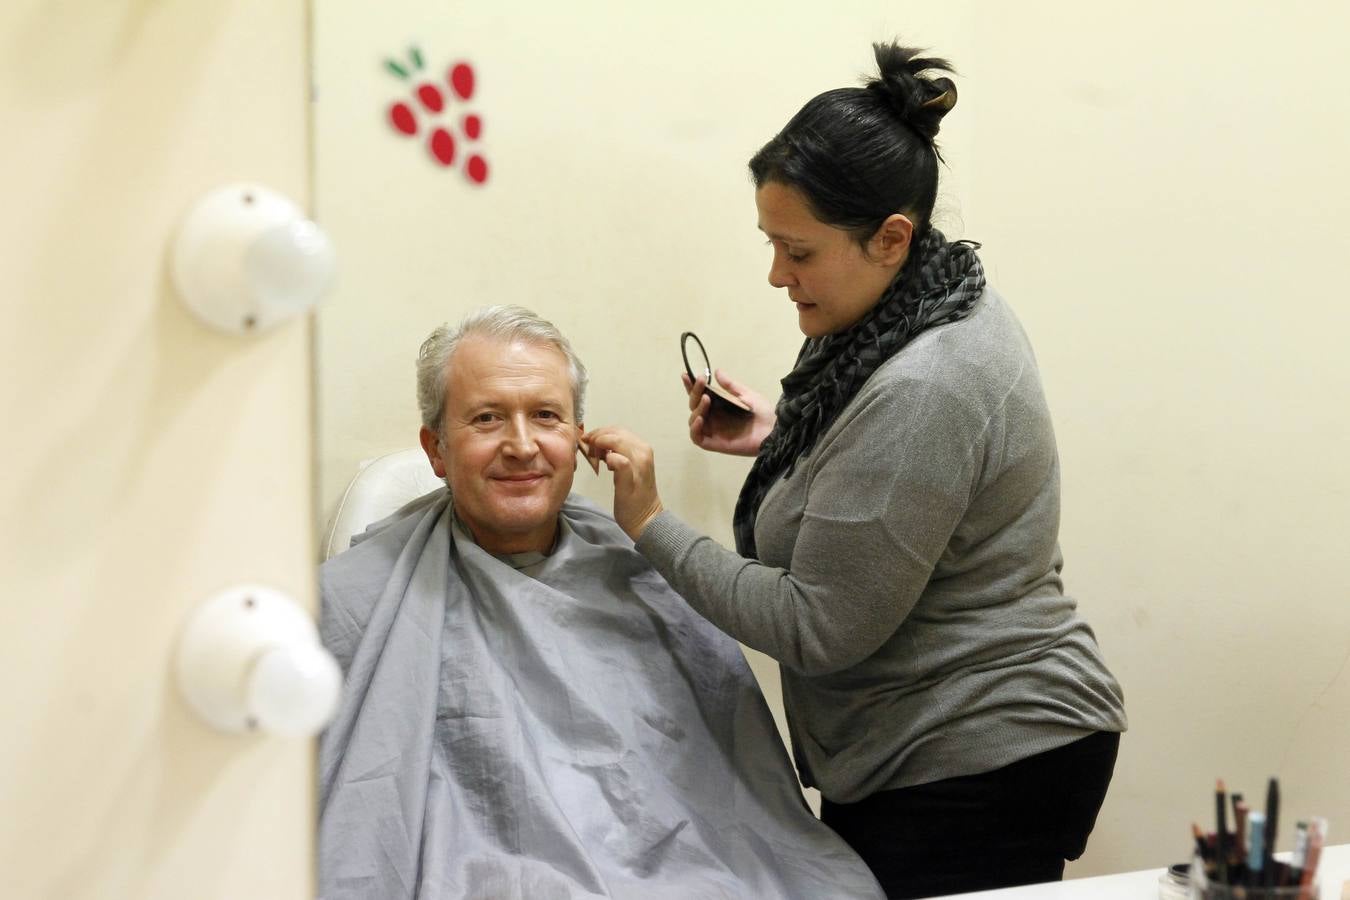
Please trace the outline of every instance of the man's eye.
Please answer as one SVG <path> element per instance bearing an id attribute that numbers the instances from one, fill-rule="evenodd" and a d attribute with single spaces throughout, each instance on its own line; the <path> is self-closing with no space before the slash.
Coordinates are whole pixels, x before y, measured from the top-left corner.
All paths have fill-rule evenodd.
<path id="1" fill-rule="evenodd" d="M 557 420 L 561 417 L 554 411 L 548 410 L 543 410 L 537 413 L 538 417 L 549 420 Z"/>
<path id="2" fill-rule="evenodd" d="M 496 420 L 496 414 L 484 412 L 477 414 L 473 419 L 474 424 L 490 424 Z"/>

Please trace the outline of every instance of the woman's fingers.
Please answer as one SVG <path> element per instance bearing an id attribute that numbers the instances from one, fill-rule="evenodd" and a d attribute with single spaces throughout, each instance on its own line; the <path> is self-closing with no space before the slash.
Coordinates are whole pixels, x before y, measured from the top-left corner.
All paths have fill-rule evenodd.
<path id="1" fill-rule="evenodd" d="M 602 463 L 613 473 L 617 474 L 624 470 L 631 470 L 631 462 L 627 457 L 616 451 L 611 451 L 606 453 Z"/>
<path id="2" fill-rule="evenodd" d="M 687 374 L 682 376 L 686 385 L 689 407 L 692 410 L 696 409 L 702 399 L 706 394 L 706 380 L 702 375 L 691 382 Z"/>
<path id="3" fill-rule="evenodd" d="M 644 528 L 663 508 L 657 491 L 654 455 L 649 445 L 636 435 L 622 428 L 607 426 L 585 435 L 592 448 L 604 452 L 603 462 L 614 475 L 614 516 L 617 523 L 633 540 L 637 540 Z"/>
<path id="4" fill-rule="evenodd" d="M 690 407 L 690 424 L 696 418 L 702 417 L 706 419 L 711 403 L 710 395 L 705 393 L 699 398 L 697 402 L 691 402 Z"/>
<path id="5" fill-rule="evenodd" d="M 744 389 L 743 385 L 729 377 L 723 370 L 717 369 L 715 372 L 715 377 L 718 383 L 730 392 L 739 396 Z"/>
<path id="6" fill-rule="evenodd" d="M 715 379 L 728 393 L 744 402 L 754 415 L 752 423 L 723 411 L 714 412 L 707 377 L 702 375 L 692 379 L 687 372 L 680 376 L 687 392 L 689 409 L 688 428 L 690 441 L 702 450 L 754 456 L 773 423 L 773 410 L 763 397 L 718 368 Z"/>
<path id="7" fill-rule="evenodd" d="M 600 451 L 607 455 L 617 452 L 623 456 L 630 465 L 634 459 L 646 460 L 651 457 L 650 447 L 635 434 L 617 426 L 606 426 L 588 433 L 585 437 L 593 452 Z"/>
<path id="8" fill-rule="evenodd" d="M 696 412 L 692 416 L 689 422 L 689 432 L 690 440 L 697 446 L 702 447 L 704 436 L 704 419 L 701 412 Z"/>
<path id="9" fill-rule="evenodd" d="M 707 394 L 703 394 L 696 408 L 691 411 L 688 425 L 690 438 L 695 445 L 701 448 L 706 448 L 709 431 L 708 426 L 711 408 L 711 397 Z"/>
<path id="10" fill-rule="evenodd" d="M 730 393 L 747 403 L 753 411 L 758 412 L 758 406 L 761 400 L 760 395 L 742 383 L 727 376 L 723 370 L 717 369 L 716 374 L 716 381 Z"/>
<path id="11" fill-rule="evenodd" d="M 604 450 L 609 451 L 617 449 L 617 444 L 622 438 L 623 430 L 614 426 L 605 426 L 586 433 L 585 439 L 594 450 Z"/>

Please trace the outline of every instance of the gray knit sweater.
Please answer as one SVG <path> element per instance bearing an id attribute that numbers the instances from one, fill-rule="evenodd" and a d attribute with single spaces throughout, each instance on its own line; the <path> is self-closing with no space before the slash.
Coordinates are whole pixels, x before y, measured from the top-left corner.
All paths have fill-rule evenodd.
<path id="1" fill-rule="evenodd" d="M 875 372 L 790 476 L 771 487 L 759 512 L 755 530 L 760 562 L 738 556 L 664 511 L 645 529 L 636 546 L 697 611 L 730 635 L 780 661 L 785 704 L 795 757 L 804 782 L 834 802 L 854 802 L 874 792 L 989 771 L 1100 730 L 1118 732 L 1126 728 L 1121 689 L 1102 661 L 1093 633 L 1062 589 L 1059 544 L 1059 468 L 1052 427 L 1030 345 L 1011 311 L 996 293 L 987 289 L 968 318 L 925 331 Z"/>

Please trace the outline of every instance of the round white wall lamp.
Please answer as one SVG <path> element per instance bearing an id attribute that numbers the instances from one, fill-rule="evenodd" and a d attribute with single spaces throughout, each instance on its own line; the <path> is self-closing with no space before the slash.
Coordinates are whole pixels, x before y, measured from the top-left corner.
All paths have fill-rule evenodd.
<path id="1" fill-rule="evenodd" d="M 213 328 L 236 334 L 260 333 L 313 308 L 331 284 L 335 267 L 335 252 L 326 234 L 288 198 L 261 185 L 240 183 L 217 188 L 200 199 L 187 214 L 174 239 L 171 255 L 171 277 L 181 300 L 196 317 Z"/>
<path id="2" fill-rule="evenodd" d="M 261 732 L 285 736 L 310 736 L 319 733 L 334 713 L 341 694 L 342 676 L 336 661 L 322 645 L 311 617 L 284 593 L 261 585 L 237 585 L 212 596 L 193 613 L 180 639 L 175 663 L 179 689 L 191 708 L 208 724 L 227 733 Z"/>

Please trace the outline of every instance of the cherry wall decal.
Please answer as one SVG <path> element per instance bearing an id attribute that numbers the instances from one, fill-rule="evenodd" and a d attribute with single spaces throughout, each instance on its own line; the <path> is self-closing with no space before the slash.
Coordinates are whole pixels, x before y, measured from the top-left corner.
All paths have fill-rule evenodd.
<path id="1" fill-rule="evenodd" d="M 386 106 L 386 119 L 399 136 L 421 139 L 429 156 L 435 164 L 451 170 L 458 165 L 465 178 L 473 184 L 482 185 L 489 179 L 489 167 L 479 145 L 484 130 L 483 115 L 468 108 L 476 89 L 477 76 L 473 65 L 465 60 L 454 60 L 438 70 L 445 74 L 439 79 L 429 76 L 421 51 L 416 46 L 409 48 L 407 60 L 385 59 L 385 70 L 407 86 L 407 93 Z"/>

